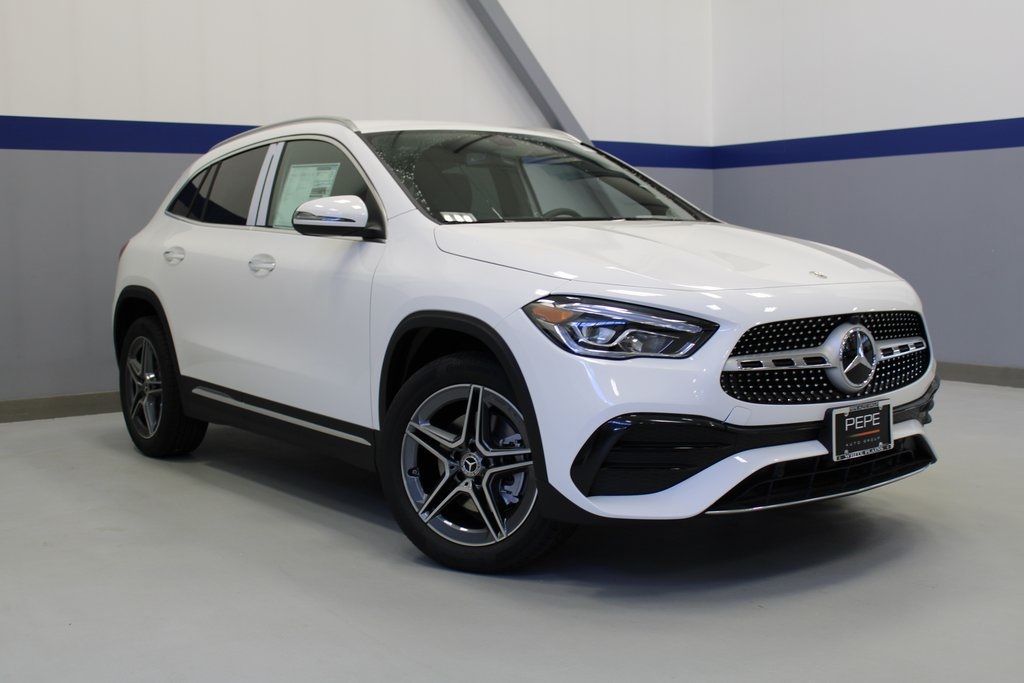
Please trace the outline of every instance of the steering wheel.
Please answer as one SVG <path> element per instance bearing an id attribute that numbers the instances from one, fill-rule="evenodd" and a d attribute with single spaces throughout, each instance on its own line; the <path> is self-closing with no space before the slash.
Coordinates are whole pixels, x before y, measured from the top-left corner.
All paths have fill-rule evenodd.
<path id="1" fill-rule="evenodd" d="M 550 219 L 558 217 L 582 218 L 580 213 L 570 208 L 554 208 L 543 213 L 542 216 L 546 219 Z"/>

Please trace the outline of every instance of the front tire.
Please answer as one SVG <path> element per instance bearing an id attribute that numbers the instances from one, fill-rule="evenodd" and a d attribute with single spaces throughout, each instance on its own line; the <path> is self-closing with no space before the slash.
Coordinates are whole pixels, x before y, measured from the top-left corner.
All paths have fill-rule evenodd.
<path id="1" fill-rule="evenodd" d="M 184 455 L 196 449 L 204 438 L 208 424 L 184 415 L 178 379 L 168 339 L 156 318 L 147 317 L 136 320 L 129 328 L 122 342 L 119 362 L 120 378 L 120 393 L 123 416 L 130 436 L 137 449 L 149 457 L 162 458 Z"/>
<path id="2" fill-rule="evenodd" d="M 512 390 L 499 365 L 482 354 L 460 353 L 433 361 L 414 374 L 399 391 L 384 421 L 378 468 L 386 498 L 402 530 L 422 552 L 441 564 L 462 570 L 480 572 L 508 571 L 533 561 L 552 548 L 569 533 L 571 527 L 542 518 L 536 504 L 537 484 L 527 426 L 528 416 L 514 403 Z"/>

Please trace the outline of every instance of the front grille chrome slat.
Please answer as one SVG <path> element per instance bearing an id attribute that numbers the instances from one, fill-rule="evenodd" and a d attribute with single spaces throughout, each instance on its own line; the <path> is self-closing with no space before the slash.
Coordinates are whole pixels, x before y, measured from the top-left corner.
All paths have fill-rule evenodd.
<path id="1" fill-rule="evenodd" d="M 931 355 L 921 315 L 911 310 L 844 314 L 772 322 L 756 326 L 744 333 L 736 345 L 721 374 L 721 386 L 727 394 L 744 402 L 766 404 L 803 404 L 835 402 L 878 395 L 909 385 L 924 375 L 930 363 Z M 829 380 L 827 372 L 838 364 L 833 351 L 825 347 L 826 340 L 836 327 L 854 319 L 870 331 L 876 342 L 878 364 L 872 381 L 859 392 L 851 394 L 840 390 Z"/>
<path id="2" fill-rule="evenodd" d="M 837 366 L 835 360 L 829 358 L 829 350 L 822 346 L 809 349 L 800 349 L 792 351 L 729 357 L 725 367 L 725 371 L 736 372 L 767 371 L 782 369 L 812 367 L 825 369 Z M 877 346 L 881 358 L 888 359 L 926 350 L 927 342 L 921 337 L 913 337 L 890 341 L 878 342 Z"/>

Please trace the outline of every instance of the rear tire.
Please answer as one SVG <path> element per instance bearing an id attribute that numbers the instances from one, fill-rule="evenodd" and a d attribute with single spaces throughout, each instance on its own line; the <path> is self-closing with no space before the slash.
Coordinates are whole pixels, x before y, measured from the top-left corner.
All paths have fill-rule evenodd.
<path id="1" fill-rule="evenodd" d="M 149 457 L 162 458 L 184 455 L 196 449 L 204 438 L 208 423 L 185 416 L 183 411 L 179 383 L 169 343 L 160 323 L 154 317 L 145 317 L 132 322 L 122 342 L 119 363 L 122 413 L 130 436 L 137 449 Z"/>
<path id="2" fill-rule="evenodd" d="M 572 532 L 570 526 L 543 518 L 536 503 L 537 487 L 526 424 L 534 418 L 515 405 L 513 391 L 500 366 L 484 354 L 460 353 L 433 361 L 415 373 L 400 389 L 384 419 L 378 469 L 386 498 L 401 529 L 422 552 L 441 564 L 460 570 L 476 572 L 500 572 L 518 568 L 539 558 Z"/>

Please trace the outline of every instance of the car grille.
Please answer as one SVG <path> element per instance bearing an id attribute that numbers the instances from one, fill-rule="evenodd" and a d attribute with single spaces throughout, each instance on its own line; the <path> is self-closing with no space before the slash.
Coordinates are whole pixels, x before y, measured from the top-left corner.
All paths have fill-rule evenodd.
<path id="1" fill-rule="evenodd" d="M 762 468 L 737 485 L 710 508 L 708 512 L 732 512 L 804 502 L 821 498 L 841 496 L 884 484 L 916 472 L 935 462 L 935 455 L 921 437 L 910 437 L 896 442 L 892 450 L 877 454 L 834 463 L 831 454 L 779 463 Z"/>
<path id="2" fill-rule="evenodd" d="M 880 358 L 873 380 L 859 393 L 848 394 L 837 389 L 828 378 L 824 368 L 773 369 L 755 372 L 723 371 L 720 385 L 727 394 L 744 402 L 766 404 L 801 404 L 833 402 L 879 395 L 909 385 L 924 375 L 930 363 L 930 348 L 925 348 L 920 351 L 891 358 Z M 915 337 L 926 338 L 923 321 L 918 313 L 910 311 L 895 311 L 837 315 L 772 322 L 756 326 L 744 333 L 733 349 L 730 357 L 814 348 L 822 345 L 833 329 L 843 322 L 856 319 L 869 330 L 877 342 Z"/>

